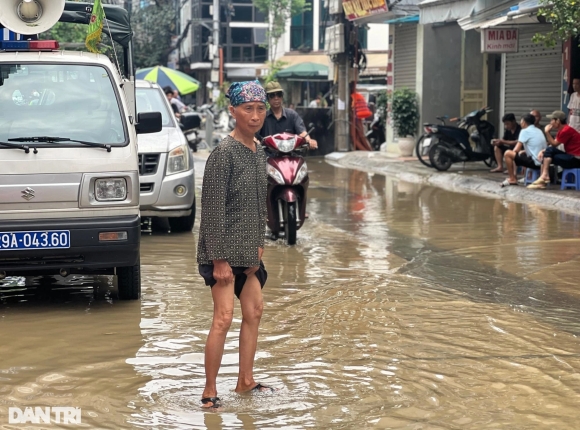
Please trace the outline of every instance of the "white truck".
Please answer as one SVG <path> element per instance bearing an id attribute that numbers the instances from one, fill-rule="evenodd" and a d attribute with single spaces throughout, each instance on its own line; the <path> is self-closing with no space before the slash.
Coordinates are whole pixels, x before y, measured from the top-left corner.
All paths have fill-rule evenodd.
<path id="1" fill-rule="evenodd" d="M 140 273 L 140 227 L 137 134 L 161 131 L 161 115 L 157 111 L 136 115 L 131 53 L 131 32 L 125 10 L 105 4 L 108 19 L 115 31 L 111 36 L 124 47 L 124 71 L 120 71 L 105 55 L 58 50 L 58 41 L 29 40 L 0 41 L 0 279 L 10 276 L 89 274 L 116 274 L 119 299 L 139 299 L 141 290 Z M 46 20 L 59 20 L 67 22 L 89 22 L 92 10 L 91 4 L 48 0 L 37 0 L 36 22 L 22 12 L 25 0 L 13 2 L 16 7 L 9 7 L 0 2 L 0 25 L 20 34 L 29 34 L 46 25 Z M 54 8 L 61 8 L 55 15 Z"/>

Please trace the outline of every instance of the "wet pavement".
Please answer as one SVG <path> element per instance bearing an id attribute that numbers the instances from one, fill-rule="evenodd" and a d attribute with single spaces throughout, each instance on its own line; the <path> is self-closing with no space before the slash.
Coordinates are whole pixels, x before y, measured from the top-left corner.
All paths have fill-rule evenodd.
<path id="1" fill-rule="evenodd" d="M 325 156 L 328 162 L 348 168 L 366 171 L 390 176 L 409 182 L 438 187 L 447 190 L 475 195 L 502 199 L 518 203 L 531 204 L 545 208 L 559 210 L 574 214 L 580 215 L 580 191 L 571 189 L 561 190 L 560 184 L 549 184 L 546 190 L 536 190 L 526 188 L 523 183 L 518 186 L 501 187 L 501 183 L 508 177 L 502 173 L 490 173 L 489 168 L 482 162 L 455 163 L 448 171 L 441 172 L 423 165 L 414 157 L 394 157 L 384 152 L 353 151 L 349 152 L 334 152 Z"/>
<path id="2" fill-rule="evenodd" d="M 242 314 L 237 307 L 218 382 L 219 394 L 226 406 L 219 412 L 201 411 L 198 401 L 203 387 L 203 348 L 212 312 L 211 295 L 195 270 L 196 225 L 193 234 L 166 234 L 162 230 L 142 237 L 143 299 L 139 302 L 118 302 L 111 277 L 60 279 L 13 279 L 4 281 L 0 290 L 0 428 L 25 428 L 6 424 L 8 406 L 80 406 L 84 428 L 228 429 L 309 428 L 350 429 L 374 428 L 419 429 L 577 429 L 580 381 L 579 217 L 532 206 L 447 192 L 441 189 L 331 166 L 319 159 L 310 159 L 311 183 L 308 220 L 295 247 L 268 241 L 264 258 L 270 277 L 264 292 L 265 306 L 256 361 L 256 380 L 280 388 L 275 394 L 238 395 L 234 391 L 237 368 L 237 345 Z M 203 163 L 197 162 L 199 178 Z"/>

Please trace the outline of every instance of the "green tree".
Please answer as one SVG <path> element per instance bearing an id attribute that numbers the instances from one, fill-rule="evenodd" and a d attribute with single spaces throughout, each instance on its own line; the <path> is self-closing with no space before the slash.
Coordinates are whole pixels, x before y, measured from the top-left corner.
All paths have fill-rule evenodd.
<path id="1" fill-rule="evenodd" d="M 78 24 L 59 22 L 47 31 L 39 35 L 39 38 L 45 40 L 56 40 L 60 43 L 84 43 L 87 32 L 87 25 L 83 24 Z"/>
<path id="2" fill-rule="evenodd" d="M 545 17 L 546 21 L 552 24 L 552 29 L 546 33 L 536 33 L 533 38 L 534 43 L 543 43 L 547 46 L 552 47 L 559 43 L 567 40 L 571 37 L 575 37 L 579 34 L 580 24 L 580 0 L 539 0 L 542 6 L 539 10 L 538 15 Z"/>
<path id="3" fill-rule="evenodd" d="M 288 19 L 305 11 L 310 9 L 310 3 L 307 4 L 305 0 L 253 0 L 253 3 L 257 9 L 266 15 L 267 22 L 269 25 L 267 33 L 269 41 L 269 59 L 272 64 L 276 58 L 276 52 L 279 40 L 286 30 L 286 23 Z"/>
<path id="4" fill-rule="evenodd" d="M 174 6 L 170 1 L 164 2 L 160 1 L 141 8 L 132 15 L 131 19 L 131 23 L 134 34 L 134 60 L 136 68 L 140 68 L 166 64 L 168 55 L 173 48 L 171 46 L 171 38 L 176 35 L 175 18 L 175 11 Z"/>
<path id="5" fill-rule="evenodd" d="M 288 63 L 285 62 L 280 60 L 276 60 L 272 61 L 267 61 L 266 64 L 268 68 L 268 74 L 263 77 L 264 84 L 277 80 L 276 75 L 276 74 L 284 68 Z"/>

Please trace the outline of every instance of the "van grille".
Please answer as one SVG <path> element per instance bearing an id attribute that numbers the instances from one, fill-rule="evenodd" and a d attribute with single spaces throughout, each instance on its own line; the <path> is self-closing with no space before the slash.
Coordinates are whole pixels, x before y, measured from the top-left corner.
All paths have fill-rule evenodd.
<path id="1" fill-rule="evenodd" d="M 157 171 L 158 166 L 160 157 L 160 154 L 139 154 L 139 175 L 154 175 Z"/>
<path id="2" fill-rule="evenodd" d="M 140 183 L 140 192 L 152 192 L 153 190 L 154 184 L 152 183 Z"/>

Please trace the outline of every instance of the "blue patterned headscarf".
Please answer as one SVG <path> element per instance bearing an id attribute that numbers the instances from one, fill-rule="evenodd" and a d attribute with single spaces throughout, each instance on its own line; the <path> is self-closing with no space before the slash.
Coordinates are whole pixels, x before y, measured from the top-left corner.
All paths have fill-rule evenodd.
<path id="1" fill-rule="evenodd" d="M 257 79 L 254 81 L 236 82 L 231 85 L 226 93 L 226 97 L 230 100 L 230 104 L 234 107 L 238 106 L 244 103 L 253 102 L 259 102 L 266 103 L 267 100 L 265 91 Z"/>

